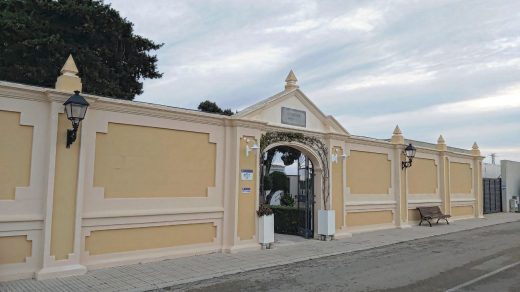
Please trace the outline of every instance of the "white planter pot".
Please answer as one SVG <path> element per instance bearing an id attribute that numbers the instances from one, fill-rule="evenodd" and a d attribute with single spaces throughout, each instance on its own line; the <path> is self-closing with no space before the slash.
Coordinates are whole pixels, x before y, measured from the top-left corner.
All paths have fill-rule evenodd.
<path id="1" fill-rule="evenodd" d="M 335 211 L 333 210 L 319 210 L 318 213 L 318 234 L 321 235 L 327 236 L 331 236 L 335 234 Z"/>
<path id="2" fill-rule="evenodd" d="M 258 228 L 258 239 L 260 244 L 266 244 L 273 243 L 274 241 L 274 215 L 271 215 L 267 216 L 263 216 L 259 217 Z"/>

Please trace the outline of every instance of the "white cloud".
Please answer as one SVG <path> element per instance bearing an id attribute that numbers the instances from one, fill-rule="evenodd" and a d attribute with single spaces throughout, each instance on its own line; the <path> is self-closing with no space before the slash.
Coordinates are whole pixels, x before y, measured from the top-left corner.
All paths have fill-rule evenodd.
<path id="1" fill-rule="evenodd" d="M 331 20 L 329 27 L 333 29 L 357 30 L 364 31 L 368 32 L 373 30 L 381 21 L 383 17 L 381 12 L 375 9 L 365 8 L 360 8 L 353 13 L 349 13 L 335 18 Z"/>
<path id="2" fill-rule="evenodd" d="M 272 26 L 262 30 L 265 33 L 291 33 L 306 32 L 315 29 L 319 29 L 324 33 L 328 33 L 332 30 L 345 30 L 369 32 L 375 29 L 375 27 L 381 23 L 383 19 L 383 15 L 381 11 L 374 8 L 360 8 L 339 16 L 314 17 L 309 15 L 308 11 L 303 10 L 307 13 L 297 13 L 299 20 L 293 20 L 294 16 L 290 18 L 284 18 L 286 24 L 279 24 L 276 26 Z"/>
<path id="3" fill-rule="evenodd" d="M 263 31 L 266 33 L 270 33 L 281 32 L 290 33 L 306 31 L 312 29 L 316 28 L 320 25 L 320 21 L 311 19 L 307 20 L 301 21 L 283 26 L 280 26 L 268 28 Z"/>
<path id="4" fill-rule="evenodd" d="M 373 132 L 381 129 L 382 125 L 390 129 L 393 125 L 398 124 L 403 128 L 408 127 L 422 128 L 427 127 L 434 127 L 438 131 L 428 136 L 433 138 L 439 135 L 442 128 L 446 137 L 450 136 L 455 137 L 464 137 L 471 133 L 473 135 L 480 135 L 483 137 L 494 137 L 492 135 L 509 136 L 520 131 L 520 122 L 508 123 L 492 124 L 490 114 L 494 114 L 498 116 L 510 112 L 514 115 L 520 115 L 520 85 L 516 85 L 505 89 L 501 90 L 490 96 L 472 99 L 460 102 L 455 102 L 447 103 L 431 106 L 409 111 L 403 111 L 369 117 L 362 116 L 344 115 L 338 117 L 338 120 L 344 124 L 346 128 L 354 128 L 359 132 Z M 388 131 L 383 137 L 388 136 Z M 426 136 L 422 132 L 421 136 Z M 473 141 L 467 141 L 468 144 Z"/>
<path id="5" fill-rule="evenodd" d="M 278 66 L 288 52 L 286 48 L 267 46 L 263 46 L 232 53 L 226 55 L 218 56 L 213 55 L 197 57 L 195 61 L 180 65 L 175 67 L 173 70 L 179 74 L 198 74 L 206 75 L 215 72 L 258 70 L 263 70 Z"/>
<path id="6" fill-rule="evenodd" d="M 345 84 L 336 86 L 335 89 L 342 91 L 347 91 L 365 88 L 390 85 L 404 85 L 419 82 L 431 80 L 435 77 L 436 72 L 421 71 L 420 70 L 416 71 L 396 73 L 387 73 L 379 75 L 372 75 L 360 78 L 356 80 L 349 82 Z"/>
<path id="7" fill-rule="evenodd" d="M 491 49 L 502 50 L 512 49 L 520 47 L 520 37 L 504 37 L 506 38 L 502 38 L 494 40 L 492 42 L 489 46 Z"/>
<path id="8" fill-rule="evenodd" d="M 484 112 L 490 112 L 516 108 L 520 107 L 520 83 L 502 90 L 491 96 L 459 102 L 440 105 L 432 108 L 435 112 L 455 114 L 478 114 Z"/>

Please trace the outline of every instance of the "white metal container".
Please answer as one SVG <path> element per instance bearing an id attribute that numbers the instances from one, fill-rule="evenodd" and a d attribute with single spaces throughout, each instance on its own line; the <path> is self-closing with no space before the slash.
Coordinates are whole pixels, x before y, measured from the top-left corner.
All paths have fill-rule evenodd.
<path id="1" fill-rule="evenodd" d="M 321 235 L 327 236 L 331 236 L 335 234 L 335 211 L 333 210 L 319 210 L 318 213 L 318 234 Z"/>
<path id="2" fill-rule="evenodd" d="M 518 200 L 515 198 L 509 200 L 510 208 L 510 212 L 516 212 L 518 209 Z"/>
<path id="3" fill-rule="evenodd" d="M 258 232 L 258 239 L 260 244 L 266 244 L 273 243 L 274 241 L 274 214 L 267 216 L 261 216 L 259 217 Z"/>

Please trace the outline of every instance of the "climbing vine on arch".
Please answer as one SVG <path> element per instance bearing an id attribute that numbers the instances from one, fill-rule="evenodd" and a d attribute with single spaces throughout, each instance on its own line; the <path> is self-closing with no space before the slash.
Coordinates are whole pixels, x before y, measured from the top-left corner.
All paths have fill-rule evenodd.
<path id="1" fill-rule="evenodd" d="M 329 199 L 330 194 L 328 185 L 329 181 L 328 154 L 328 149 L 325 144 L 319 139 L 315 137 L 305 135 L 301 133 L 289 132 L 280 132 L 276 131 L 274 132 L 268 132 L 262 135 L 260 141 L 260 153 L 264 153 L 268 146 L 275 143 L 292 142 L 297 142 L 305 145 L 311 148 L 318 156 L 321 162 L 323 168 L 322 183 L 322 196 L 324 209 L 327 209 L 327 202 Z"/>

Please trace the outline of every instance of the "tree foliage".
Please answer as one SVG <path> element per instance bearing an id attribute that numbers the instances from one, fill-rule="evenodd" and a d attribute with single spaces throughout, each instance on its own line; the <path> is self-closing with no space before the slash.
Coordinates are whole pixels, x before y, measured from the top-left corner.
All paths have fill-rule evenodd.
<path id="1" fill-rule="evenodd" d="M 269 175 L 272 184 L 271 186 L 272 190 L 276 191 L 281 190 L 285 192 L 289 191 L 288 190 L 288 184 L 289 184 L 287 175 L 284 173 L 279 171 L 275 171 L 270 174 Z"/>
<path id="2" fill-rule="evenodd" d="M 271 199 L 275 192 L 281 190 L 285 193 L 287 193 L 289 189 L 289 180 L 286 174 L 282 172 L 276 171 L 274 171 L 267 176 L 269 181 L 270 189 L 269 195 L 268 193 L 266 197 L 266 202 L 270 202 Z"/>
<path id="3" fill-rule="evenodd" d="M 199 110 L 205 112 L 211 113 L 215 113 L 229 116 L 233 115 L 233 113 L 231 109 L 227 109 L 223 110 L 214 102 L 212 102 L 208 100 L 201 102 L 198 107 Z"/>
<path id="4" fill-rule="evenodd" d="M 131 100 L 137 95 L 142 93 L 142 80 L 146 78 L 159 78 L 163 75 L 157 71 L 157 57 L 149 53 L 163 46 L 133 33 L 133 23 L 121 17 L 117 11 L 101 1 L 91 0 L 41 0 L 37 1 L 21 0 L 1 0 L 0 5 L 0 80 L 5 80 L 53 88 L 61 68 L 69 54 L 73 55 L 80 73 L 84 92 L 117 98 Z"/>
<path id="5" fill-rule="evenodd" d="M 294 148 L 287 146 L 277 146 L 279 147 L 272 148 L 267 151 L 265 156 L 263 160 L 262 159 L 262 164 L 266 166 L 266 173 L 269 173 L 271 168 L 274 157 L 277 153 L 281 153 L 281 159 L 285 166 L 288 166 L 294 163 L 300 156 L 301 152 Z"/>
<path id="6" fill-rule="evenodd" d="M 293 207 L 295 203 L 295 201 L 293 197 L 288 193 L 284 193 L 281 197 L 280 201 L 280 205 L 282 206 Z"/>

